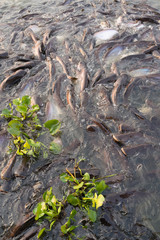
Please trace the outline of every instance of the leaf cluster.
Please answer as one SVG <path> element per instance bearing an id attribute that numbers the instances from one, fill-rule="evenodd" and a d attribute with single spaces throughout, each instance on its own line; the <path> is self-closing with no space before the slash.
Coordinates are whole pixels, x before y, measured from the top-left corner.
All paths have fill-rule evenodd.
<path id="1" fill-rule="evenodd" d="M 44 193 L 43 198 L 44 201 L 40 202 L 33 211 L 35 215 L 35 219 L 42 221 L 46 219 L 50 221 L 50 229 L 43 228 L 38 235 L 39 239 L 45 231 L 50 231 L 54 223 L 61 218 L 61 213 L 64 217 L 64 212 L 66 207 L 69 205 L 72 207 L 72 210 L 69 217 L 65 224 L 61 226 L 61 231 L 63 235 L 68 237 L 69 240 L 73 238 L 70 236 L 75 236 L 74 230 L 78 227 L 81 227 L 78 225 L 72 225 L 76 218 L 74 218 L 77 212 L 78 211 L 87 217 L 90 222 L 95 222 L 97 219 L 97 211 L 104 203 L 105 199 L 102 193 L 109 186 L 106 185 L 104 180 L 99 181 L 94 178 L 91 178 L 90 174 L 87 172 L 83 175 L 79 165 L 80 164 L 75 164 L 75 168 L 79 170 L 81 177 L 77 178 L 75 172 L 73 175 L 68 169 L 59 176 L 62 182 L 67 184 L 67 192 L 61 201 L 57 200 L 55 196 L 52 193 L 52 188 Z"/>
<path id="2" fill-rule="evenodd" d="M 45 146 L 46 145 L 39 141 L 37 141 L 37 138 L 42 135 L 49 131 L 52 136 L 53 136 L 60 130 L 61 124 L 58 120 L 55 119 L 47 121 L 42 126 L 38 118 L 37 113 L 40 109 L 39 105 L 35 104 L 36 105 L 31 105 L 31 97 L 27 95 L 21 98 L 17 98 L 12 101 L 12 103 L 9 103 L 9 107 L 2 110 L 1 116 L 7 119 L 8 123 L 7 130 L 11 135 L 12 139 L 9 146 L 9 153 L 16 151 L 17 155 L 24 155 L 37 157 L 42 149 L 44 159 L 48 156 L 48 150 L 52 151 L 55 155 L 56 154 L 60 153 L 61 149 L 60 145 L 59 145 L 53 141 L 51 142 L 49 147 Z"/>

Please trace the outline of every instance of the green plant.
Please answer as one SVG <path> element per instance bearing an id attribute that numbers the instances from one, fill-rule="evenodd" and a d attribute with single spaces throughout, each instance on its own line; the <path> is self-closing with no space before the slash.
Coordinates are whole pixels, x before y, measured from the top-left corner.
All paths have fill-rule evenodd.
<path id="1" fill-rule="evenodd" d="M 11 134 L 12 138 L 9 147 L 9 153 L 16 151 L 17 155 L 24 155 L 37 157 L 42 149 L 44 159 L 48 156 L 48 150 L 52 151 L 55 155 L 61 152 L 61 146 L 53 141 L 51 142 L 49 148 L 43 143 L 37 140 L 37 138 L 44 134 L 45 134 L 49 131 L 52 136 L 53 136 L 60 130 L 61 124 L 58 120 L 54 119 L 46 122 L 42 126 L 37 116 L 37 112 L 40 110 L 39 105 L 31 105 L 31 97 L 26 95 L 21 98 L 17 98 L 12 101 L 13 102 L 8 104 L 10 109 L 7 108 L 2 110 L 1 116 L 7 118 L 8 124 L 7 131 Z"/>
<path id="2" fill-rule="evenodd" d="M 61 201 L 57 200 L 55 196 L 52 192 L 52 188 L 51 188 L 43 194 L 43 201 L 39 203 L 34 209 L 33 212 L 35 215 L 35 220 L 43 221 L 45 219 L 49 220 L 50 224 L 50 229 L 43 228 L 38 235 L 39 239 L 45 231 L 50 231 L 54 223 L 66 215 L 64 213 L 66 207 L 70 205 L 73 208 L 65 224 L 61 226 L 61 231 L 63 235 L 68 237 L 69 240 L 75 235 L 74 230 L 80 225 L 73 225 L 75 215 L 76 215 L 77 211 L 88 217 L 89 221 L 94 222 L 97 220 L 97 211 L 104 203 L 105 199 L 102 193 L 109 186 L 106 185 L 104 180 L 99 180 L 91 177 L 89 173 L 87 172 L 83 174 L 79 166 L 79 162 L 75 163 L 74 170 L 74 175 L 66 168 L 66 172 L 61 174 L 60 177 L 61 181 L 67 184 L 67 192 Z M 77 169 L 80 175 L 80 178 L 76 177 L 76 173 Z M 109 177 L 114 175 L 110 175 Z"/>

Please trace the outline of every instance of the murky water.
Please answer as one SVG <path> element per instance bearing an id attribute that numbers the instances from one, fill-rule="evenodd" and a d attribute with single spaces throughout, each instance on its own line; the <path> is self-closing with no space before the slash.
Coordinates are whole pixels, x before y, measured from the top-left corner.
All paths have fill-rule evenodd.
<path id="1" fill-rule="evenodd" d="M 160 9 L 160 2 L 156 0 L 150 1 L 152 0 L 147 0 L 147 3 L 151 5 L 151 6 L 155 8 Z"/>
<path id="2" fill-rule="evenodd" d="M 114 1 L 110 0 L 106 2 L 85 0 L 48 1 L 38 1 L 2 0 L 0 6 L 0 110 L 6 107 L 13 98 L 28 94 L 32 97 L 32 101 L 40 105 L 39 117 L 42 123 L 47 119 L 58 118 L 62 123 L 62 136 L 56 141 L 61 141 L 63 146 L 63 153 L 58 156 L 51 156 L 45 161 L 41 155 L 37 161 L 33 159 L 27 162 L 18 157 L 9 174 L 8 179 L 0 179 L 0 203 L 0 239 L 35 239 L 38 228 L 31 213 L 46 189 L 53 185 L 57 195 L 62 195 L 63 187 L 58 178 L 59 174 L 67 167 L 73 167 L 74 159 L 82 156 L 87 160 L 81 166 L 89 170 L 93 167 L 100 171 L 100 176 L 116 173 L 117 177 L 109 182 L 111 189 L 106 191 L 106 202 L 99 216 L 99 221 L 94 226 L 90 225 L 86 232 L 77 232 L 77 236 L 86 234 L 86 239 L 96 239 L 141 240 L 160 239 L 160 199 L 160 164 L 159 160 L 160 152 L 160 103 L 159 99 L 160 83 L 160 54 L 159 49 L 160 39 L 160 1 L 137 1 L 133 4 L 129 1 Z M 9 138 L 5 132 L 3 120 L 1 118 L 0 151 L 0 173 L 6 166 L 10 157 L 6 154 Z M 63 239 L 58 234 L 59 225 L 43 239 Z M 15 74 L 18 66 L 24 75 L 16 79 Z M 143 5 L 144 3 L 158 9 L 159 11 Z M 104 29 L 113 29 L 105 35 Z M 12 81 L 6 80 L 9 75 L 13 76 Z"/>

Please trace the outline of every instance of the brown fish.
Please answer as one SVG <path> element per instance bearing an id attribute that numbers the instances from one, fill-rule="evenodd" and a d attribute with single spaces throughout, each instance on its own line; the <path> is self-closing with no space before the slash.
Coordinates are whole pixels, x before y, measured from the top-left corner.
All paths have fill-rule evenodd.
<path id="1" fill-rule="evenodd" d="M 159 49 L 159 46 L 154 46 L 156 45 L 152 46 L 148 48 L 145 50 L 144 49 L 144 54 L 152 54 L 153 51 L 154 53 L 154 51 Z"/>
<path id="2" fill-rule="evenodd" d="M 8 86 L 10 86 L 18 83 L 21 79 L 22 78 L 26 75 L 27 72 L 23 70 L 17 70 L 17 71 L 11 74 L 11 75 L 4 79 L 0 85 L 0 89 L 1 91 L 3 90 Z"/>
<path id="3" fill-rule="evenodd" d="M 152 55 L 158 59 L 160 59 L 160 55 L 159 51 L 156 50 L 152 52 Z"/>
<path id="4" fill-rule="evenodd" d="M 121 152 L 122 151 L 124 155 L 129 156 L 133 156 L 133 155 L 138 153 L 140 152 L 144 152 L 149 148 L 153 146 L 150 144 L 138 144 L 140 145 L 133 146 L 129 146 L 121 148 Z"/>
<path id="5" fill-rule="evenodd" d="M 111 98 L 113 105 L 117 105 L 119 102 L 118 103 L 119 93 L 121 90 L 121 89 L 125 87 L 129 81 L 129 76 L 127 74 L 123 74 L 122 76 L 118 78 L 116 82 L 114 83 L 114 87 L 111 94 Z"/>
<path id="6" fill-rule="evenodd" d="M 145 58 L 145 54 L 143 53 L 139 54 L 134 54 L 128 55 L 122 58 L 121 57 L 121 61 L 125 60 L 129 61 L 128 60 L 136 59 L 134 60 L 139 59 L 144 59 Z"/>
<path id="7" fill-rule="evenodd" d="M 159 23 L 155 18 L 154 16 L 145 15 L 143 16 L 136 16 L 132 17 L 133 20 L 137 20 L 143 22 L 147 22 L 156 24 L 160 24 Z"/>
<path id="8" fill-rule="evenodd" d="M 4 59 L 8 58 L 8 52 L 0 50 L 0 59 Z"/>
<path id="9" fill-rule="evenodd" d="M 8 238 L 15 237 L 18 235 L 24 230 L 31 226 L 32 226 L 35 221 L 35 217 L 33 213 L 31 212 L 26 215 L 21 217 L 19 221 L 20 222 L 18 222 L 12 226 L 10 230 L 9 231 Z"/>
<path id="10" fill-rule="evenodd" d="M 24 63 L 14 67 L 10 70 L 15 71 L 22 69 L 28 69 L 26 68 L 31 69 L 32 68 L 36 65 L 36 61 L 31 61 Z"/>
<path id="11" fill-rule="evenodd" d="M 53 79 L 54 74 L 55 76 L 56 70 L 55 66 L 51 58 L 49 57 L 47 57 L 47 61 L 49 72 L 49 82 L 52 83 Z"/>
<path id="12" fill-rule="evenodd" d="M 124 104 L 127 104 L 128 102 L 128 98 L 132 90 L 141 80 L 141 78 L 132 78 L 128 85 L 126 87 L 124 93 L 124 97 L 123 95 L 124 99 Z"/>
<path id="13" fill-rule="evenodd" d="M 98 69 L 94 75 L 92 79 L 92 87 L 94 87 L 94 86 L 99 79 L 101 78 L 102 74 L 104 74 L 104 70 L 100 69 Z"/>
<path id="14" fill-rule="evenodd" d="M 92 29 L 88 28 L 84 30 L 83 33 L 81 42 L 83 43 L 86 39 L 87 37 L 87 35 L 92 34 L 91 30 Z"/>
<path id="15" fill-rule="evenodd" d="M 115 44 L 114 46 L 108 49 L 107 50 L 104 55 L 104 59 L 105 59 L 110 56 L 118 56 L 120 52 L 124 50 L 125 49 L 127 45 L 125 44 Z"/>
<path id="16" fill-rule="evenodd" d="M 28 240 L 32 238 L 30 237 L 33 237 L 38 231 L 38 227 L 32 227 L 28 230 L 27 231 L 23 236 L 22 236 L 20 240 Z"/>
<path id="17" fill-rule="evenodd" d="M 108 49 L 112 48 L 116 43 L 114 42 L 110 42 L 108 43 L 104 43 L 98 46 L 99 47 L 95 50 L 95 54 L 96 58 L 101 59 L 105 52 L 109 50 Z"/>
<path id="18" fill-rule="evenodd" d="M 66 66 L 63 61 L 59 56 L 56 56 L 56 59 L 60 64 L 61 65 L 64 72 L 68 77 L 69 73 Z"/>
<path id="19" fill-rule="evenodd" d="M 16 159 L 16 152 L 10 159 L 5 167 L 2 171 L 1 174 L 1 178 L 4 179 L 8 179 L 12 178 L 12 169 L 15 163 Z"/>
<path id="20" fill-rule="evenodd" d="M 81 88 L 80 86 L 80 91 L 82 91 L 86 88 L 88 87 L 88 83 L 87 72 L 86 68 L 83 63 L 79 63 L 77 69 L 78 70 L 77 73 L 77 77 L 80 82 Z"/>
<path id="21" fill-rule="evenodd" d="M 88 104 L 89 98 L 88 92 L 86 91 L 84 91 L 80 93 L 80 106 L 86 108 Z"/>
<path id="22" fill-rule="evenodd" d="M 16 166 L 18 167 L 14 169 L 13 175 L 16 177 L 26 178 L 25 177 L 26 174 L 27 170 L 26 172 L 27 166 L 27 161 L 28 161 L 27 157 L 22 157 L 24 158 L 19 160 L 21 160 L 18 166 Z"/>
<path id="23" fill-rule="evenodd" d="M 68 85 L 67 87 L 66 96 L 68 105 L 69 105 L 73 112 L 77 111 L 76 110 L 75 101 L 73 93 L 73 86 L 72 85 Z"/>
<path id="24" fill-rule="evenodd" d="M 14 43 L 18 33 L 19 32 L 15 31 L 11 34 L 10 44 L 13 44 Z"/>
<path id="25" fill-rule="evenodd" d="M 130 133 L 117 134 L 113 134 L 113 139 L 117 142 L 125 145 L 129 143 L 129 144 L 135 141 L 139 142 L 143 142 L 144 140 L 143 134 L 140 132 L 128 132 Z"/>
<path id="26" fill-rule="evenodd" d="M 61 85 L 62 81 L 64 81 L 66 77 L 66 75 L 64 74 L 60 74 L 62 75 L 58 76 L 57 80 L 53 83 L 52 89 L 53 95 L 53 99 L 58 103 L 60 107 L 64 107 L 64 105 L 61 98 L 60 93 Z"/>
<path id="27" fill-rule="evenodd" d="M 92 125 L 88 125 L 86 129 L 88 130 L 86 131 L 93 132 L 97 131 L 97 127 L 99 127 L 95 124 L 90 124 Z"/>
<path id="28" fill-rule="evenodd" d="M 46 119 L 49 120 L 55 118 L 59 119 L 62 114 L 62 110 L 66 107 L 65 106 L 61 98 L 60 91 L 61 87 L 61 83 L 66 77 L 66 75 L 65 74 L 61 74 L 58 78 L 53 84 L 52 89 L 52 95 L 49 95 L 49 99 L 46 105 L 45 111 L 46 115 Z"/>
<path id="29" fill-rule="evenodd" d="M 107 124 L 102 123 L 102 122 L 95 118 L 91 117 L 91 120 L 104 132 L 108 135 L 109 133 L 110 135 L 111 130 L 105 125 Z"/>
<path id="30" fill-rule="evenodd" d="M 39 60 L 43 60 L 44 58 L 44 54 L 43 56 L 42 49 L 43 45 L 39 39 L 38 41 L 34 33 L 31 29 L 27 29 L 26 33 L 27 31 L 27 33 L 32 39 L 35 45 L 34 48 L 34 52 L 35 58 L 36 56 Z"/>
<path id="31" fill-rule="evenodd" d="M 136 129 L 132 128 L 132 126 L 128 126 L 127 124 L 123 123 L 122 122 L 119 126 L 119 131 L 122 133 L 128 132 L 132 132 Z"/>
<path id="32" fill-rule="evenodd" d="M 31 14 L 26 14 L 22 16 L 18 17 L 20 18 L 24 18 L 22 19 L 28 20 L 34 18 L 35 16 L 39 16 L 41 14 L 37 13 L 29 13 Z"/>
<path id="33" fill-rule="evenodd" d="M 105 183 L 108 184 L 113 184 L 121 182 L 125 179 L 125 176 L 123 175 L 117 174 L 119 175 L 116 174 L 115 176 L 109 177 L 105 179 Z"/>
<path id="34" fill-rule="evenodd" d="M 44 35 L 43 34 L 43 38 L 42 42 L 44 46 L 45 46 L 50 37 L 51 33 L 55 31 L 55 27 L 54 29 L 47 29 Z"/>
<path id="35" fill-rule="evenodd" d="M 114 83 L 117 79 L 117 75 L 115 74 L 111 74 L 111 75 L 103 79 L 99 80 L 96 82 L 95 81 L 95 85 L 102 84 Z"/>
<path id="36" fill-rule="evenodd" d="M 86 52 L 83 48 L 83 47 L 80 46 L 79 49 L 80 52 L 84 58 L 87 58 L 88 56 Z"/>

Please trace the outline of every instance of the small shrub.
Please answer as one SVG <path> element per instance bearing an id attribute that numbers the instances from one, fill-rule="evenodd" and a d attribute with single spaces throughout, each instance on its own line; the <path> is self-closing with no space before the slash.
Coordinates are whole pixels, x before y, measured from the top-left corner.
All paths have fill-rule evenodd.
<path id="1" fill-rule="evenodd" d="M 54 152 L 53 153 L 58 155 L 61 151 L 61 146 L 53 141 L 51 142 L 49 147 L 43 143 L 37 140 L 39 136 L 40 136 L 48 132 L 53 136 L 60 131 L 61 124 L 57 119 L 50 120 L 41 125 L 40 121 L 37 116 L 37 112 L 40 110 L 39 105 L 31 105 L 31 97 L 26 95 L 21 98 L 17 98 L 12 101 L 12 103 L 9 103 L 9 109 L 7 108 L 2 110 L 1 116 L 7 119 L 8 123 L 7 131 L 9 132 L 12 137 L 11 140 L 8 153 L 15 152 L 19 155 L 25 155 L 30 156 L 37 157 L 42 150 L 44 159 L 48 156 L 48 151 Z"/>
<path id="2" fill-rule="evenodd" d="M 46 218 L 50 223 L 50 229 L 43 228 L 38 234 L 38 238 L 40 238 L 44 232 L 50 231 L 55 223 L 61 219 L 61 216 L 65 216 L 64 211 L 65 213 L 65 208 L 69 205 L 73 208 L 65 224 L 61 226 L 61 233 L 65 236 L 70 240 L 75 236 L 74 230 L 80 226 L 75 224 L 75 216 L 78 210 L 79 211 L 86 215 L 90 222 L 95 222 L 97 219 L 97 211 L 104 203 L 105 199 L 102 193 L 109 186 L 106 185 L 104 180 L 98 180 L 94 178 L 91 178 L 90 174 L 87 172 L 83 175 L 79 166 L 79 162 L 75 164 L 74 169 L 79 171 L 81 177 L 76 179 L 76 174 L 73 175 L 67 168 L 66 172 L 61 174 L 60 177 L 61 181 L 67 184 L 67 193 L 65 197 L 64 195 L 62 200 L 58 200 L 52 192 L 52 187 L 47 191 L 43 195 L 43 201 L 37 204 L 33 211 L 35 215 L 35 220 L 39 220 L 41 222 Z M 109 175 L 112 176 L 114 175 Z"/>

